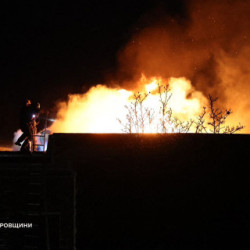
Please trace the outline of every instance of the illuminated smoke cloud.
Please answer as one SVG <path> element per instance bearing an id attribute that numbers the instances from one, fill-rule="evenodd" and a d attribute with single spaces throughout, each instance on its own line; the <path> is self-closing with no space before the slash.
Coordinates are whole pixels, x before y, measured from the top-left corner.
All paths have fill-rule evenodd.
<path id="1" fill-rule="evenodd" d="M 146 14 L 137 25 L 144 27 L 136 31 L 128 44 L 119 52 L 118 59 L 121 67 L 116 76 L 106 83 L 110 86 L 110 82 L 118 80 L 122 88 L 129 90 L 138 90 L 138 80 L 143 72 L 148 78 L 158 76 L 164 78 L 177 78 L 184 77 L 190 80 L 195 91 L 202 92 L 204 96 L 212 95 L 219 97 L 219 105 L 231 108 L 234 112 L 231 118 L 232 123 L 242 122 L 247 128 L 242 132 L 250 132 L 249 98 L 250 92 L 250 73 L 249 69 L 250 49 L 250 42 L 248 33 L 250 29 L 250 1 L 188 1 L 185 17 L 171 17 L 159 9 Z M 68 104 L 64 103 L 60 104 L 59 115 L 61 125 L 57 122 L 58 127 L 54 126 L 54 131 L 66 132 L 79 131 L 78 119 L 72 118 L 73 113 L 78 117 L 82 115 L 81 107 L 88 108 L 89 102 L 89 93 L 85 95 L 71 95 Z M 95 124 L 100 123 L 93 118 L 95 114 L 90 109 L 82 118 L 81 124 L 86 123 L 87 128 L 80 131 L 95 132 Z M 97 95 L 93 94 L 92 88 L 92 102 L 99 102 L 96 106 L 104 107 L 98 95 L 100 86 L 96 90 Z M 65 119 L 69 121 L 75 119 L 74 129 L 63 127 Z M 114 104 L 108 104 L 112 107 L 116 105 L 120 107 L 124 103 L 114 100 Z M 106 91 L 107 98 L 111 98 L 110 94 L 116 92 L 110 89 Z M 70 107 L 79 107 L 78 111 L 71 111 Z M 104 115 L 103 120 L 111 119 Z M 109 128 L 104 131 L 112 132 Z M 94 123 L 89 122 L 94 119 Z"/>
<path id="2" fill-rule="evenodd" d="M 250 25 L 249 12 L 250 14 L 250 1 L 209 1 L 190 1 L 185 18 L 176 18 L 174 19 L 166 15 L 162 10 L 151 13 L 144 16 L 142 23 L 149 19 L 152 24 L 142 29 L 134 36 L 126 47 L 119 53 L 119 60 L 121 65 L 120 76 L 124 76 L 132 80 L 126 82 L 126 86 L 133 88 L 133 80 L 143 72 L 148 76 L 177 77 L 185 77 L 191 80 L 196 89 L 203 92 L 206 97 L 209 93 L 220 98 L 219 100 L 221 105 L 229 107 L 234 111 L 234 119 L 242 121 L 249 129 L 250 125 L 249 110 L 250 102 L 248 97 L 250 94 L 250 74 L 249 70 L 250 52 L 250 39 L 249 35 Z"/>

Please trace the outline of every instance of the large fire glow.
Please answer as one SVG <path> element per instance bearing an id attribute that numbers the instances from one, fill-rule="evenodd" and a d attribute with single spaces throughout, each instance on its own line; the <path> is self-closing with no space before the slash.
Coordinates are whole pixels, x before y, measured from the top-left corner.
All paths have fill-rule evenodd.
<path id="1" fill-rule="evenodd" d="M 69 95 L 69 99 L 67 103 L 60 103 L 59 106 L 58 116 L 56 121 L 51 128 L 53 132 L 86 133 L 121 133 L 122 131 L 121 125 L 118 121 L 118 119 L 125 120 L 127 109 L 125 109 L 126 104 L 128 106 L 133 98 L 133 94 L 136 91 L 128 91 L 124 89 L 109 88 L 103 85 L 98 85 L 91 88 L 86 94 L 80 95 Z M 183 78 L 171 78 L 167 80 L 160 77 L 153 77 L 149 79 L 143 75 L 137 84 L 138 88 L 135 93 L 149 93 L 143 104 L 143 106 L 155 110 L 159 110 L 160 105 L 158 87 L 168 84 L 170 88 L 172 95 L 169 101 L 169 105 L 172 110 L 174 115 L 181 119 L 186 120 L 197 115 L 200 112 L 207 101 L 201 92 L 195 90 L 187 79 Z M 152 124 L 145 128 L 145 132 L 158 133 L 156 124 Z M 160 115 L 156 113 L 155 116 Z"/>
<path id="2" fill-rule="evenodd" d="M 126 120 L 127 109 L 123 106 L 130 104 L 133 93 L 150 93 L 143 105 L 158 111 L 160 103 L 157 88 L 158 84 L 169 84 L 172 94 L 169 104 L 175 117 L 183 121 L 193 118 L 203 111 L 203 106 L 207 106 L 209 94 L 219 98 L 217 105 L 224 113 L 226 108 L 231 108 L 234 113 L 227 118 L 228 125 L 233 126 L 241 123 L 246 127 L 239 132 L 250 133 L 249 97 L 250 93 L 250 74 L 249 67 L 250 49 L 249 22 L 250 2 L 245 0 L 233 1 L 222 0 L 218 1 L 206 0 L 208 1 L 188 1 L 185 15 L 181 17 L 171 17 L 161 8 L 148 13 L 143 16 L 130 40 L 118 53 L 118 70 L 111 79 L 105 79 L 105 85 L 97 85 L 84 94 L 70 94 L 67 102 L 59 104 L 57 116 L 57 120 L 52 127 L 53 132 L 105 133 L 118 133 L 122 132 L 121 124 L 116 119 Z M 143 132 L 158 132 L 157 124 L 151 124 Z M 119 87 L 112 88 L 111 82 L 119 82 Z M 146 75 L 139 78 L 142 72 Z M 168 132 L 174 131 L 172 127 Z"/>

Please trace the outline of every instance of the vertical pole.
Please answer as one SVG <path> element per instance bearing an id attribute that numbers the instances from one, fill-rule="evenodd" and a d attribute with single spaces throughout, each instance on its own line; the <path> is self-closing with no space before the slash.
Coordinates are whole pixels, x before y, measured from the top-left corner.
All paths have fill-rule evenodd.
<path id="1" fill-rule="evenodd" d="M 31 123 L 32 128 L 31 132 L 32 130 L 32 134 L 31 139 L 32 137 L 31 142 L 31 152 L 34 152 L 35 150 L 35 142 L 36 144 L 35 137 L 35 124 L 33 119 L 32 121 L 32 125 Z"/>
<path id="2" fill-rule="evenodd" d="M 48 116 L 48 112 L 46 112 L 45 124 L 44 133 L 44 141 L 43 150 L 45 153 L 45 146 L 47 142 L 46 140 L 47 140 L 46 132 L 47 130 L 47 126 Z"/>
<path id="3" fill-rule="evenodd" d="M 33 151 L 37 151 L 37 131 L 36 124 L 37 126 L 35 119 L 33 121 Z"/>

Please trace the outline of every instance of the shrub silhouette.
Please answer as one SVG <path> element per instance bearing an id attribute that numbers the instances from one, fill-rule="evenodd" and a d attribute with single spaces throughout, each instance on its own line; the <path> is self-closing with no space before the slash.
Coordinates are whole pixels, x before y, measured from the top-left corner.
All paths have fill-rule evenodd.
<path id="1" fill-rule="evenodd" d="M 159 108 L 157 111 L 151 107 L 147 107 L 143 104 L 151 93 L 142 93 L 138 92 L 134 94 L 129 104 L 124 107 L 127 111 L 125 119 L 118 118 L 118 121 L 121 125 L 123 133 L 144 133 L 154 125 L 155 125 L 154 132 L 161 133 L 169 133 L 173 132 L 178 133 L 185 133 L 192 132 L 196 133 L 233 134 L 243 129 L 245 127 L 239 123 L 238 125 L 234 126 L 227 125 L 226 122 L 228 116 L 232 114 L 231 109 L 225 109 L 224 111 L 215 105 L 218 98 L 215 98 L 210 95 L 208 97 L 209 102 L 208 107 L 203 107 L 203 112 L 196 117 L 183 121 L 173 115 L 173 111 L 169 104 L 172 94 L 169 85 L 162 85 L 158 84 L 159 104 Z"/>

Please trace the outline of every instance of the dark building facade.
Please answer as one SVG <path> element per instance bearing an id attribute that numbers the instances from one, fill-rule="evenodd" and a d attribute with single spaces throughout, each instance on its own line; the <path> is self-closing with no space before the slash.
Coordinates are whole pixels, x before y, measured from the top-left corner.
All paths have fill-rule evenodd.
<path id="1" fill-rule="evenodd" d="M 250 135 L 177 134 L 155 135 L 123 134 L 52 134 L 49 141 L 48 151 L 45 155 L 19 156 L 15 153 L 10 158 L 1 156 L 1 203 L 1 222 L 28 222 L 34 225 L 33 230 L 24 229 L 20 230 L 0 229 L 0 233 L 4 233 L 0 243 L 8 249 L 16 249 L 14 243 L 23 246 L 19 249 L 30 249 L 32 239 L 36 238 L 37 249 L 125 249 L 224 249 L 229 247 L 237 249 L 246 249 L 250 247 L 249 236 L 250 220 L 249 213 L 250 209 L 249 158 Z M 21 232 L 22 236 L 17 236 L 15 232 Z"/>
<path id="2" fill-rule="evenodd" d="M 65 168 L 58 168 L 52 165 L 49 157 L 45 154 L 38 154 L 28 155 L 17 152 L 2 152 L 0 155 L 0 182 L 1 186 L 0 195 L 0 249 L 7 250 L 39 249 L 57 250 L 66 249 L 70 250 L 74 249 L 75 229 L 75 175 L 73 171 Z"/>
<path id="3" fill-rule="evenodd" d="M 250 135 L 176 134 L 156 135 L 136 134 L 55 134 L 51 137 L 48 151 L 54 162 L 60 165 L 67 161 L 70 166 L 76 173 L 76 184 L 77 188 L 76 199 L 76 249 L 197 249 L 223 249 L 227 248 L 244 249 L 250 248 L 249 236 L 250 220 L 249 214 L 250 208 L 250 182 L 249 157 Z"/>

